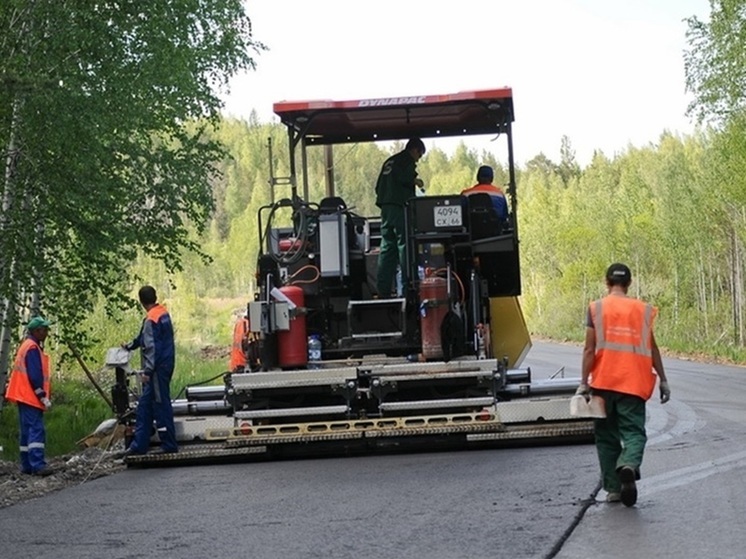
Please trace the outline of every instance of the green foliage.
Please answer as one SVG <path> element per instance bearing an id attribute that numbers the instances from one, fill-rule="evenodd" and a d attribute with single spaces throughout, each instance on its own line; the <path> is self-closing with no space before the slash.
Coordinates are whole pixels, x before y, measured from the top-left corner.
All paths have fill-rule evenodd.
<path id="1" fill-rule="evenodd" d="M 78 329 L 90 305 L 102 294 L 110 308 L 125 307 L 132 302 L 125 295 L 131 280 L 124 271 L 140 252 L 162 262 L 169 271 L 181 270 L 183 251 L 203 252 L 192 234 L 203 232 L 213 209 L 214 161 L 224 158 L 224 150 L 209 131 L 223 105 L 219 96 L 235 72 L 254 67 L 250 54 L 264 48 L 252 40 L 250 23 L 240 0 L 161 2 L 142 4 L 137 2 L 93 3 L 76 0 L 32 3 L 13 0 L 0 4 L 0 135 L 4 151 L 14 155 L 2 189 L 4 210 L 0 219 L 0 294 L 20 308 L 32 292 L 42 297 L 43 311 L 57 320 L 63 337 L 85 345 L 85 333 Z"/>
<path id="2" fill-rule="evenodd" d="M 650 301 L 661 309 L 657 329 L 660 344 L 675 350 L 744 358 L 744 243 L 746 232 L 746 187 L 740 177 L 746 176 L 746 128 L 733 118 L 721 133 L 682 138 L 663 133 L 658 144 L 641 149 L 631 148 L 611 160 L 598 153 L 588 167 L 563 190 L 559 169 L 550 164 L 530 165 L 522 172 L 519 187 L 521 194 L 520 220 L 524 308 L 530 329 L 545 336 L 581 340 L 587 302 L 604 295 L 603 272 L 612 261 L 624 261 L 633 269 L 632 295 Z"/>
<path id="3" fill-rule="evenodd" d="M 184 398 L 184 391 L 189 386 L 197 385 L 201 386 L 214 385 L 222 386 L 224 384 L 221 375 L 227 371 L 228 363 L 228 342 L 225 343 L 226 353 L 209 354 L 192 348 L 197 346 L 190 346 L 190 349 L 185 349 L 182 345 L 177 352 L 177 364 L 171 388 L 172 398 Z M 233 326 L 232 322 L 229 326 L 229 336 Z"/>
<path id="4" fill-rule="evenodd" d="M 701 121 L 709 120 L 718 123 L 724 123 L 732 116 L 743 112 L 746 108 L 746 98 L 743 93 L 746 88 L 746 51 L 742 48 L 746 41 L 746 11 L 743 0 L 710 0 L 711 11 L 708 21 L 703 21 L 695 16 L 687 19 L 688 26 L 687 37 L 689 46 L 684 55 L 687 89 L 695 95 L 689 109 Z"/>
<path id="5" fill-rule="evenodd" d="M 688 20 L 690 46 L 685 55 L 687 87 L 695 96 L 689 110 L 701 121 L 710 121 L 718 127 L 718 133 L 713 135 L 713 148 L 705 156 L 707 163 L 700 174 L 707 194 L 703 199 L 702 214 L 707 217 L 706 232 L 708 243 L 699 247 L 700 265 L 693 282 L 698 297 L 697 306 L 705 318 L 704 329 L 708 337 L 719 334 L 718 343 L 723 339 L 741 350 L 746 342 L 744 278 L 744 263 L 746 256 L 746 187 L 743 176 L 746 169 L 746 106 L 744 92 L 746 81 L 746 54 L 742 48 L 746 37 L 746 6 L 742 0 L 712 0 L 709 21 L 703 22 L 694 17 Z M 729 328 L 724 328 L 716 316 L 712 318 L 712 311 L 721 305 L 725 307 L 732 322 Z"/>

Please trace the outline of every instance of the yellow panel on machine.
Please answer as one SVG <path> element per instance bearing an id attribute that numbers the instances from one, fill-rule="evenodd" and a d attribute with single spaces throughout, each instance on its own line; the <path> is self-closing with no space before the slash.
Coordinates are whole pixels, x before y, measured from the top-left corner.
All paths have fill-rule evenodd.
<path id="1" fill-rule="evenodd" d="M 501 360 L 504 356 L 508 358 L 508 368 L 514 368 L 519 367 L 531 348 L 531 341 L 519 301 L 517 297 L 491 297 L 490 302 L 490 315 L 491 319 L 490 330 L 490 345 L 493 357 Z"/>

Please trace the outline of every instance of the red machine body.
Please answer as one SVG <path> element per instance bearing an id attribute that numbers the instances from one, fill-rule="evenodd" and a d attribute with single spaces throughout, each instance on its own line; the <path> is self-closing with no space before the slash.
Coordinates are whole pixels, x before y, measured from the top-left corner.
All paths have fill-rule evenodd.
<path id="1" fill-rule="evenodd" d="M 280 367 L 285 368 L 306 366 L 308 361 L 307 342 L 307 330 L 306 326 L 305 315 L 301 314 L 297 314 L 290 317 L 290 326 L 289 330 L 283 331 L 279 331 L 277 335 L 278 341 L 278 362 Z M 304 307 L 305 303 L 304 291 L 301 287 L 289 285 L 281 287 L 280 291 L 299 308 Z"/>
<path id="2" fill-rule="evenodd" d="M 441 325 L 449 309 L 447 283 L 445 279 L 437 276 L 425 277 L 421 282 L 419 295 L 420 303 L 422 355 L 427 359 L 438 359 L 443 357 L 441 338 Z"/>

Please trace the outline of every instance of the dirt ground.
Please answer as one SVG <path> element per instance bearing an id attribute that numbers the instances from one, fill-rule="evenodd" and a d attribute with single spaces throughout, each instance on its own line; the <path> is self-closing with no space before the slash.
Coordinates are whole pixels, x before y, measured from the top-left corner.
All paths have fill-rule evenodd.
<path id="1" fill-rule="evenodd" d="M 126 469 L 121 459 L 116 459 L 115 454 L 123 448 L 122 438 L 115 433 L 111 438 L 105 437 L 98 439 L 92 434 L 89 448 L 61 456 L 47 458 L 48 463 L 55 473 L 47 477 L 40 477 L 22 474 L 18 463 L 0 459 L 0 508 L 11 506 L 20 502 L 40 497 L 49 493 L 80 484 Z M 230 349 L 222 346 L 208 346 L 201 349 L 202 357 L 210 359 L 227 359 Z"/>
<path id="2" fill-rule="evenodd" d="M 34 476 L 21 473 L 19 463 L 0 459 L 0 509 L 25 501 L 37 498 L 52 492 L 77 485 L 124 470 L 126 467 L 121 459 L 115 456 L 124 448 L 123 427 L 112 418 L 104 422 L 91 434 L 79 442 L 80 449 L 65 455 L 50 457 L 46 456 L 48 467 L 53 473 L 46 477 Z"/>
<path id="3" fill-rule="evenodd" d="M 7 507 L 21 502 L 40 497 L 49 493 L 80 484 L 126 469 L 122 461 L 114 458 L 115 452 L 110 450 L 104 450 L 94 447 L 70 454 L 46 459 L 49 465 L 54 470 L 53 474 L 47 477 L 38 477 L 20 473 L 19 463 L 14 462 L 0 461 L 0 508 Z"/>

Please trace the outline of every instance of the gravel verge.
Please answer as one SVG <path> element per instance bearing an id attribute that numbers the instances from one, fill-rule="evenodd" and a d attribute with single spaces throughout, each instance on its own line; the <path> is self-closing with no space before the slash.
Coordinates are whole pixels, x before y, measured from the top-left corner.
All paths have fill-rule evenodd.
<path id="1" fill-rule="evenodd" d="M 121 459 L 114 459 L 114 452 L 92 447 L 79 452 L 47 459 L 49 467 L 55 472 L 47 477 L 34 476 L 21 473 L 18 462 L 0 461 L 0 508 L 11 506 L 18 503 L 41 497 L 47 494 L 80 484 L 124 470 L 126 467 Z"/>

